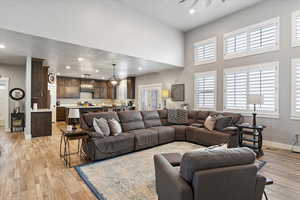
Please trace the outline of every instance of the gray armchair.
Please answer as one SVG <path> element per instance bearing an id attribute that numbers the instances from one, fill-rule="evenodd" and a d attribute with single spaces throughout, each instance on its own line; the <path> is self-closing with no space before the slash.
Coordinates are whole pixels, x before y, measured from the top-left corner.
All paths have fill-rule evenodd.
<path id="1" fill-rule="evenodd" d="M 221 200 L 261 200 L 266 182 L 266 178 L 257 174 L 257 168 L 254 164 L 256 154 L 251 150 L 247 148 L 241 148 L 229 149 L 217 148 L 215 149 L 206 149 L 185 153 L 181 161 L 180 171 L 179 169 L 173 167 L 162 155 L 155 155 L 154 158 L 156 182 L 156 188 L 159 200 Z"/>

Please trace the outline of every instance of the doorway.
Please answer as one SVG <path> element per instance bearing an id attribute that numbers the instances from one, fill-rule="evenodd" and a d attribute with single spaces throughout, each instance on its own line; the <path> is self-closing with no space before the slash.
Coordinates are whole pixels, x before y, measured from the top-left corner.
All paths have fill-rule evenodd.
<path id="1" fill-rule="evenodd" d="M 0 77 L 0 104 L 3 109 L 0 109 L 0 127 L 4 127 L 5 129 L 5 131 L 9 131 L 9 78 L 4 77 Z"/>
<path id="2" fill-rule="evenodd" d="M 144 111 L 156 110 L 161 108 L 162 104 L 161 94 L 162 86 L 161 84 L 153 84 L 151 85 L 143 85 L 139 86 L 138 91 L 138 98 L 139 110 Z"/>

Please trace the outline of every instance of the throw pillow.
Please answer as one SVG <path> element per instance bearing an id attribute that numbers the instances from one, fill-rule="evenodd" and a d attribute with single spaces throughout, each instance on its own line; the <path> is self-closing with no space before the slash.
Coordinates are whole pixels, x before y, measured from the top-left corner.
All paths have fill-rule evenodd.
<path id="1" fill-rule="evenodd" d="M 212 116 L 208 116 L 205 121 L 204 123 L 204 127 L 209 130 L 211 131 L 214 130 L 216 122 L 216 118 Z"/>
<path id="2" fill-rule="evenodd" d="M 93 121 L 93 125 L 96 132 L 97 133 L 103 136 L 109 136 L 110 134 L 110 130 L 107 120 L 103 118 L 97 119 L 98 118 L 94 118 Z"/>
<path id="3" fill-rule="evenodd" d="M 215 129 L 219 131 L 223 131 L 223 129 L 224 129 L 230 125 L 232 121 L 232 117 L 220 115 L 219 114 L 216 118 L 216 122 Z"/>
<path id="4" fill-rule="evenodd" d="M 184 124 L 188 123 L 188 112 L 187 110 L 175 109 L 169 109 L 168 112 L 168 121 L 169 123 L 178 124 Z"/>
<path id="5" fill-rule="evenodd" d="M 110 126 L 111 135 L 116 136 L 120 134 L 121 132 L 122 134 L 122 129 L 120 123 L 115 119 L 110 119 L 109 121 L 108 119 L 109 128 Z"/>

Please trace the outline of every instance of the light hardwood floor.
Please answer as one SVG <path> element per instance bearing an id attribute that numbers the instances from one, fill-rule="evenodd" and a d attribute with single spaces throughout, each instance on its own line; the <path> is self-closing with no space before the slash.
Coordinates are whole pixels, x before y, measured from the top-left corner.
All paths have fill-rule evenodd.
<path id="1" fill-rule="evenodd" d="M 53 136 L 33 139 L 30 141 L 25 141 L 23 133 L 5 133 L 0 127 L 0 148 L 1 152 L 0 161 L 0 200 L 16 200 L 20 199 L 25 200 L 61 199 L 92 200 L 96 199 L 89 189 L 80 178 L 77 173 L 73 168 L 66 168 L 63 162 L 59 156 L 59 147 L 60 135 L 59 128 L 62 124 L 53 125 Z M 271 186 L 267 186 L 266 190 L 270 200 L 300 200 L 300 154 L 291 153 L 287 151 L 269 148 L 265 148 L 265 156 L 261 158 L 269 162 L 263 170 L 264 175 L 273 179 L 275 183 Z M 75 163 L 80 164 L 85 163 L 77 157 Z M 74 143 L 73 148 L 77 147 Z"/>

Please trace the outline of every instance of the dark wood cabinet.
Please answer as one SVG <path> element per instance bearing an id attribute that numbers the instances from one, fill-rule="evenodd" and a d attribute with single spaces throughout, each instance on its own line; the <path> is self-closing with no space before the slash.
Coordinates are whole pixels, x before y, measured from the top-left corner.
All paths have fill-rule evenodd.
<path id="1" fill-rule="evenodd" d="M 52 112 L 32 112 L 31 115 L 31 135 L 32 137 L 51 136 L 52 134 Z"/>
<path id="2" fill-rule="evenodd" d="M 56 110 L 56 121 L 65 121 L 67 116 L 66 115 L 67 110 L 66 109 L 65 107 L 57 107 Z"/>
<path id="3" fill-rule="evenodd" d="M 107 83 L 106 81 L 102 81 L 96 80 L 95 83 L 94 90 L 94 94 L 93 98 L 96 99 L 108 99 L 108 92 Z"/>
<path id="4" fill-rule="evenodd" d="M 32 63 L 31 82 L 31 101 L 32 105 L 37 102 L 39 109 L 44 108 L 49 108 L 48 101 L 48 68 L 50 67 L 44 66 L 43 65 L 43 59 L 33 58 L 32 59 Z"/>
<path id="5" fill-rule="evenodd" d="M 127 99 L 135 99 L 135 77 L 128 77 L 127 80 Z"/>
<path id="6" fill-rule="evenodd" d="M 107 91 L 108 99 L 116 99 L 116 95 L 117 97 L 116 92 L 116 85 L 115 87 L 109 82 L 111 81 L 107 81 L 107 87 L 108 93 Z"/>
<path id="7" fill-rule="evenodd" d="M 63 77 L 57 77 L 57 98 L 80 98 L 80 83 L 81 85 L 80 79 L 75 78 Z"/>

